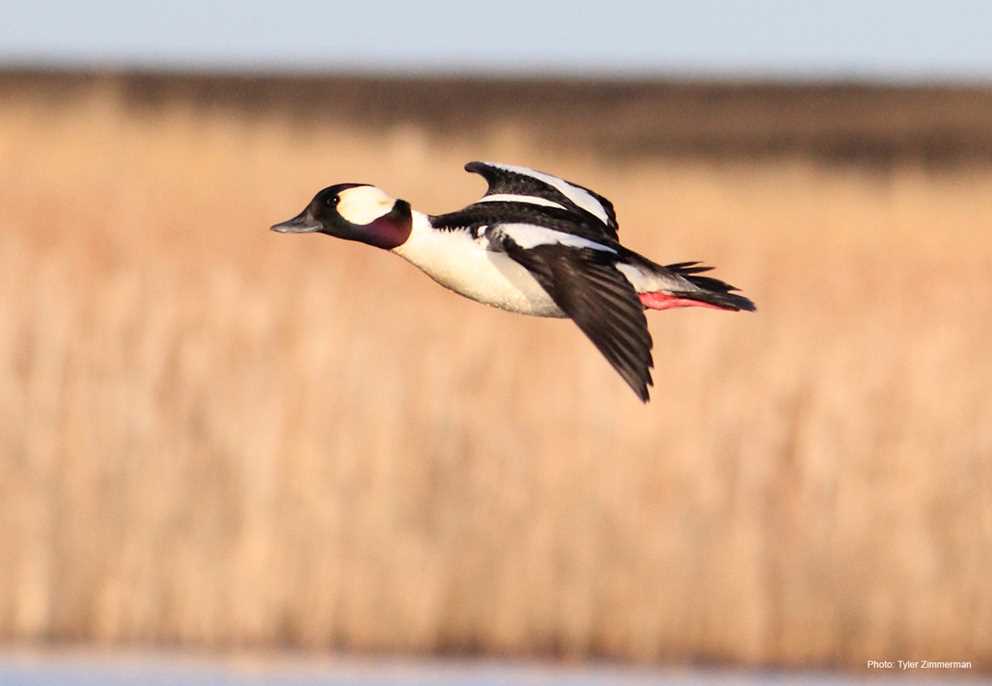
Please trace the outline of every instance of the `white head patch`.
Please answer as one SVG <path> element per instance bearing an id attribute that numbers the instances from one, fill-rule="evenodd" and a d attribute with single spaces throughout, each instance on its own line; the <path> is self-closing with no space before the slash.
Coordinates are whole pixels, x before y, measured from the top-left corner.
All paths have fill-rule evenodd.
<path id="1" fill-rule="evenodd" d="M 345 219 L 353 224 L 362 225 L 368 224 L 391 211 L 396 201 L 378 188 L 373 186 L 357 186 L 340 192 L 337 208 L 339 214 Z"/>

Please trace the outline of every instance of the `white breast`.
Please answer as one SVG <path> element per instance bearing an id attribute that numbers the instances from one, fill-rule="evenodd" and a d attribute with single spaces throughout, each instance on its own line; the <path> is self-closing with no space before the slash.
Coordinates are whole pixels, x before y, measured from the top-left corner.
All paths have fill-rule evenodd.
<path id="1" fill-rule="evenodd" d="M 523 267 L 504 254 L 487 250 L 488 239 L 475 239 L 466 231 L 440 231 L 433 229 L 425 215 L 414 211 L 412 231 L 407 241 L 393 250 L 426 273 L 439 284 L 475 301 L 513 312 L 544 317 L 565 317 L 563 313 L 529 272 Z"/>

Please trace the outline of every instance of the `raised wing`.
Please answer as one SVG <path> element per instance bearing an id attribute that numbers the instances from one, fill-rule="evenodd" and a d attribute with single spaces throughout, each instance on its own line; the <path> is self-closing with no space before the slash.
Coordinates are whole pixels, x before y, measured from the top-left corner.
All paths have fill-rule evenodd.
<path id="1" fill-rule="evenodd" d="M 479 174 L 485 178 L 489 186 L 486 194 L 479 202 L 496 202 L 519 203 L 564 210 L 582 218 L 584 223 L 591 221 L 601 227 L 604 237 L 617 241 L 618 225 L 613 204 L 606 198 L 583 186 L 546 173 L 521 166 L 492 162 L 473 161 L 465 165 L 466 171 Z"/>
<path id="2" fill-rule="evenodd" d="M 502 226 L 502 247 L 508 256 L 526 268 L 555 302 L 580 328 L 644 403 L 648 401 L 653 361 L 651 354 L 652 342 L 642 304 L 632 285 L 614 265 L 616 253 L 608 247 L 594 244 L 584 245 L 575 238 L 557 242 L 538 241 L 522 229 Z"/>

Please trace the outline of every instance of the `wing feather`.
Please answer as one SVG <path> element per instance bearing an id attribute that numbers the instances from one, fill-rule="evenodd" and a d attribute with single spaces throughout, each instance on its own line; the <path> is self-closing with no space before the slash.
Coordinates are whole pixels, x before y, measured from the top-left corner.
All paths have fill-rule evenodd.
<path id="1" fill-rule="evenodd" d="M 550 243 L 522 249 L 509 235 L 503 238 L 503 249 L 509 256 L 527 269 L 555 302 L 580 328 L 644 403 L 649 400 L 649 386 L 653 384 L 650 371 L 653 366 L 651 351 L 652 343 L 642 305 L 632 285 L 614 265 L 615 255 L 601 250 Z"/>
<path id="2" fill-rule="evenodd" d="M 607 238 L 616 241 L 619 228 L 612 202 L 601 195 L 581 185 L 544 172 L 521 166 L 492 162 L 473 161 L 465 165 L 466 171 L 479 174 L 485 178 L 489 187 L 481 201 L 513 202 L 565 209 L 586 219 L 594 220 L 601 228 Z"/>

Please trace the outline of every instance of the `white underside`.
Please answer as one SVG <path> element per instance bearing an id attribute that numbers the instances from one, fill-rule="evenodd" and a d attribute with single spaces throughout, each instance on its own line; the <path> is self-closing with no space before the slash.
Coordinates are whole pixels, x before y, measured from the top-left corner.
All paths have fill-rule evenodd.
<path id="1" fill-rule="evenodd" d="M 542 317 L 562 317 L 566 316 L 528 271 L 505 254 L 487 250 L 488 239 L 475 239 L 465 231 L 438 231 L 433 229 L 424 215 L 414 212 L 412 232 L 407 242 L 392 250 L 422 270 L 439 284 L 470 299 L 508 311 Z"/>
<path id="2" fill-rule="evenodd" d="M 405 243 L 393 250 L 423 271 L 442 286 L 478 302 L 516 313 L 546 317 L 562 317 L 566 316 L 531 274 L 526 269 L 503 253 L 487 250 L 488 239 L 473 237 L 466 231 L 439 231 L 432 228 L 426 216 L 414 211 L 411 235 Z M 637 292 L 648 292 L 668 289 L 676 285 L 653 272 L 646 272 L 632 265 L 621 264 L 616 267 L 631 283 Z M 560 241 L 568 245 L 568 240 L 592 242 L 565 234 L 566 240 Z"/>

